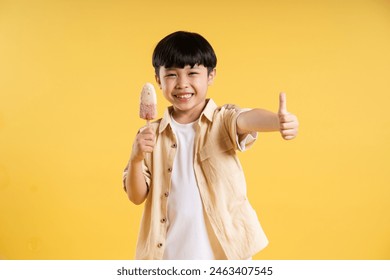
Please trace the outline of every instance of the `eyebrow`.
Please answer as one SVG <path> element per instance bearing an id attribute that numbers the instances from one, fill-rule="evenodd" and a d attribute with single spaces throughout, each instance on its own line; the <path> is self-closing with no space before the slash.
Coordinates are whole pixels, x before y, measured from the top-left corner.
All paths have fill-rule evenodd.
<path id="1" fill-rule="evenodd" d="M 172 70 L 179 69 L 184 69 L 188 66 L 191 66 L 189 65 L 185 65 L 185 67 L 181 68 L 183 67 L 172 67 L 166 68 L 164 69 L 168 71 Z M 189 69 L 198 69 L 200 68 L 198 64 L 196 64 L 192 67 L 189 67 Z"/>

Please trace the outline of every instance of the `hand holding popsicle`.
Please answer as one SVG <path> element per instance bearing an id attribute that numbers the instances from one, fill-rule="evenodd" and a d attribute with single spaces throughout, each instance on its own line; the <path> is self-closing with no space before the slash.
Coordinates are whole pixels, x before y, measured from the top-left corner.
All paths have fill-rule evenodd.
<path id="1" fill-rule="evenodd" d="M 143 87 L 141 92 L 140 101 L 140 109 L 139 114 L 140 118 L 147 120 L 147 123 L 149 127 L 149 124 L 150 120 L 155 119 L 157 116 L 157 100 L 156 93 L 154 87 L 151 83 L 146 83 Z"/>
<path id="2" fill-rule="evenodd" d="M 145 156 L 145 153 L 152 153 L 154 148 L 155 142 L 155 135 L 151 127 L 152 126 L 148 126 L 143 129 L 141 129 L 137 135 L 133 144 L 133 146 L 131 156 L 131 162 L 139 162 L 143 160 Z"/>
<path id="3" fill-rule="evenodd" d="M 279 108 L 278 112 L 280 127 L 280 132 L 284 140 L 289 140 L 293 139 L 297 136 L 299 123 L 297 117 L 287 111 L 286 98 L 286 94 L 284 93 L 280 93 L 279 98 Z"/>
<path id="4" fill-rule="evenodd" d="M 139 162 L 143 160 L 145 156 L 145 153 L 149 153 L 153 152 L 155 139 L 155 135 L 150 125 L 150 120 L 157 118 L 157 102 L 156 93 L 154 87 L 151 83 L 147 83 L 143 86 L 140 97 L 140 101 L 139 116 L 147 121 L 147 126 L 139 131 L 134 142 L 131 157 L 131 162 Z"/>

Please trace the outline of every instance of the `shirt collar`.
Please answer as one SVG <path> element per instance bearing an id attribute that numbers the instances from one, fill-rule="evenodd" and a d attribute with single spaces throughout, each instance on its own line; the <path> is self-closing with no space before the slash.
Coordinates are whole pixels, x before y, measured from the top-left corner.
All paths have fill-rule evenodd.
<path id="1" fill-rule="evenodd" d="M 203 115 L 211 122 L 213 121 L 213 116 L 214 112 L 217 107 L 216 103 L 211 99 L 206 99 L 206 106 L 202 112 L 199 118 L 199 119 L 198 123 L 199 125 Z M 165 111 L 159 127 L 159 133 L 160 133 L 165 130 L 168 125 L 172 126 L 171 125 L 171 118 L 170 116 L 172 112 L 173 108 L 173 106 L 169 106 Z"/>

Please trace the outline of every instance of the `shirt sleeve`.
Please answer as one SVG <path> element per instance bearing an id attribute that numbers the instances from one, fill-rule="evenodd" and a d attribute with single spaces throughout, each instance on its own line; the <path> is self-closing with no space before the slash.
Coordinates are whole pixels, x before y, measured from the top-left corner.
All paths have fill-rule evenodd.
<path id="1" fill-rule="evenodd" d="M 241 135 L 236 134 L 236 140 L 238 148 L 240 151 L 244 151 L 251 147 L 253 143 L 257 140 L 258 133 L 256 132 L 252 132 L 247 134 Z"/>
<path id="2" fill-rule="evenodd" d="M 142 162 L 142 171 L 147 185 L 147 189 L 149 192 L 149 188 L 151 180 L 151 176 L 148 168 L 145 162 L 149 154 L 147 154 Z M 129 162 L 128 163 L 123 172 L 122 178 L 123 188 L 127 193 L 126 186 L 126 178 L 127 178 Z M 145 130 L 146 126 L 142 128 L 137 132 L 140 133 L 144 128 Z"/>
<path id="3" fill-rule="evenodd" d="M 241 109 L 233 105 L 224 106 L 225 112 L 225 126 L 228 128 L 232 141 L 234 141 L 235 147 L 240 151 L 244 151 L 248 149 L 253 145 L 257 138 L 258 134 L 256 131 L 241 135 L 237 134 L 237 120 L 240 114 L 247 111 L 252 109 L 245 108 Z"/>
<path id="4" fill-rule="evenodd" d="M 142 163 L 143 173 L 147 185 L 147 189 L 149 192 L 150 181 L 151 181 L 150 177 L 150 173 L 145 163 L 145 159 Z M 127 193 L 126 186 L 126 180 L 128 172 L 128 166 L 130 165 L 127 165 L 123 172 L 122 179 L 124 192 L 125 190 Z"/>

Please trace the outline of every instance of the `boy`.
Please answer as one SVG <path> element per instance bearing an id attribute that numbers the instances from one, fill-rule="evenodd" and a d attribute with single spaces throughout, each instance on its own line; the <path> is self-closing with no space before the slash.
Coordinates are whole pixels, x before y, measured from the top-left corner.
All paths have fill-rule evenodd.
<path id="1" fill-rule="evenodd" d="M 140 130 L 134 142 L 130 159 L 124 173 L 124 186 L 130 200 L 136 204 L 140 204 L 146 200 L 136 251 L 136 259 L 248 259 L 268 245 L 268 241 L 261 227 L 256 214 L 247 199 L 245 178 L 235 150 L 244 150 L 250 147 L 256 139 L 257 132 L 266 131 L 280 131 L 285 140 L 293 139 L 297 135 L 298 121 L 296 117 L 286 111 L 285 94 L 280 94 L 280 108 L 278 114 L 261 109 L 243 110 L 231 105 L 218 107 L 212 99 L 206 99 L 207 88 L 215 79 L 217 58 L 212 47 L 200 34 L 178 31 L 167 36 L 158 43 L 153 54 L 153 63 L 156 81 L 165 97 L 172 105 L 165 112 L 163 118 Z"/>

